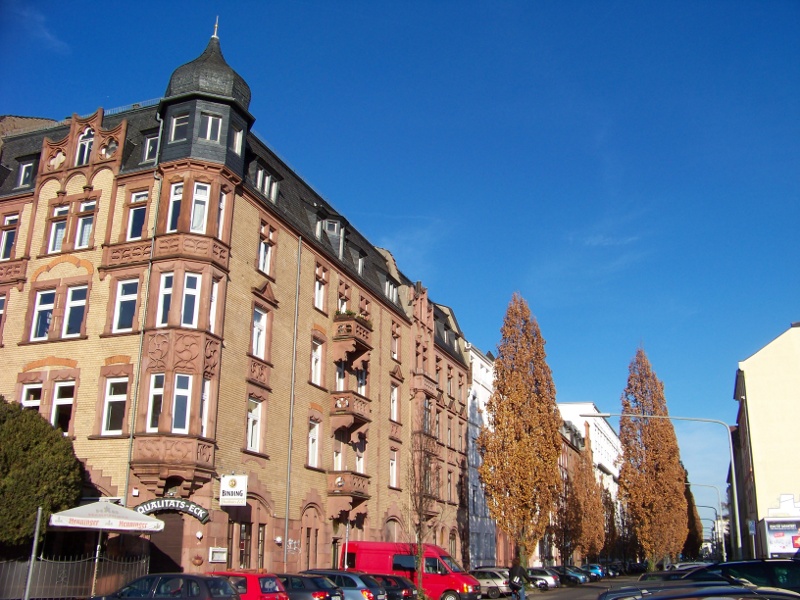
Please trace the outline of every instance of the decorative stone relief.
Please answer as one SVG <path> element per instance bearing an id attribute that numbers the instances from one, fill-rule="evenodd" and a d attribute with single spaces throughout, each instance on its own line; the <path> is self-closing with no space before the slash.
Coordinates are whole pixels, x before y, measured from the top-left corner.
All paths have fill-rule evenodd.
<path id="1" fill-rule="evenodd" d="M 195 365 L 195 359 L 200 355 L 200 342 L 199 335 L 195 334 L 191 334 L 175 333 L 175 368 L 192 369 Z"/>
<path id="2" fill-rule="evenodd" d="M 167 366 L 166 358 L 169 352 L 170 344 L 170 339 L 168 335 L 164 333 L 151 335 L 148 345 L 148 357 L 150 361 L 148 368 L 149 371 L 158 370 L 166 370 Z"/>
<path id="3" fill-rule="evenodd" d="M 205 344 L 203 373 L 205 378 L 213 378 L 217 373 L 217 369 L 219 361 L 219 352 L 220 344 L 216 340 L 208 339 Z"/>

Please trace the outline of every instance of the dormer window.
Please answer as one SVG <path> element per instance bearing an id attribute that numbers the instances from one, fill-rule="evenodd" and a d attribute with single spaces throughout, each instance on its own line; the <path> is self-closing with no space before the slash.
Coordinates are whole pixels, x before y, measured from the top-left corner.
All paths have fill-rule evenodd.
<path id="1" fill-rule="evenodd" d="M 329 219 L 324 222 L 324 226 L 325 232 L 329 235 L 335 236 L 339 234 L 340 228 L 340 224 L 337 220 Z"/>
<path id="2" fill-rule="evenodd" d="M 31 185 L 33 177 L 33 170 L 34 164 L 31 160 L 31 162 L 21 163 L 19 169 L 19 173 L 17 187 L 27 187 Z"/>
<path id="3" fill-rule="evenodd" d="M 222 119 L 218 116 L 205 113 L 201 113 L 199 138 L 210 141 L 219 143 Z"/>
<path id="4" fill-rule="evenodd" d="M 385 295 L 388 299 L 394 303 L 398 303 L 398 288 L 397 284 L 393 281 L 391 279 L 387 278 L 385 285 Z"/>
<path id="5" fill-rule="evenodd" d="M 188 131 L 189 115 L 183 115 L 173 116 L 171 124 L 170 141 L 173 142 L 185 140 L 187 139 Z"/>
<path id="6" fill-rule="evenodd" d="M 156 160 L 158 148 L 158 143 L 159 139 L 157 135 L 151 135 L 146 137 L 144 144 L 143 157 L 142 162 L 151 162 Z"/>
<path id="7" fill-rule="evenodd" d="M 278 197 L 279 187 L 279 181 L 269 173 L 264 166 L 259 164 L 256 167 L 254 182 L 256 189 L 269 199 L 271 202 L 276 203 Z"/>
<path id="8" fill-rule="evenodd" d="M 81 166 L 87 164 L 90 158 L 94 136 L 94 131 L 91 127 L 87 127 L 79 138 L 75 166 Z"/>
<path id="9" fill-rule="evenodd" d="M 241 155 L 243 142 L 243 129 L 235 125 L 231 125 L 230 144 L 230 148 L 236 155 Z"/>

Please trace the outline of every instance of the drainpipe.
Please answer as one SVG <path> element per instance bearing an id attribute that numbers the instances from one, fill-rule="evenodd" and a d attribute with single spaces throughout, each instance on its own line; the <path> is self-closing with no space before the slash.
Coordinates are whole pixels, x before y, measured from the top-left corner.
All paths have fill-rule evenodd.
<path id="1" fill-rule="evenodd" d="M 285 571 L 287 567 L 289 539 L 289 518 L 290 484 L 292 462 L 293 428 L 296 381 L 297 355 L 297 343 L 298 335 L 300 280 L 302 248 L 302 234 L 298 238 L 296 283 L 292 361 L 291 374 L 290 401 L 288 448 L 288 455 L 286 477 L 286 481 L 284 529 L 283 560 Z"/>
<path id="2" fill-rule="evenodd" d="M 154 225 L 145 283 L 144 290 L 143 312 L 140 317 L 139 343 L 136 367 L 134 374 L 133 399 L 131 415 L 129 419 L 129 435 L 127 467 L 122 502 L 122 507 L 127 507 L 133 449 L 136 414 L 138 409 L 139 389 L 146 320 L 149 303 L 149 289 L 151 280 L 157 228 L 160 204 L 161 178 L 158 171 L 160 155 L 160 144 L 164 124 L 160 114 L 156 111 L 156 119 L 159 123 L 158 145 L 154 167 L 154 180 L 158 182 L 158 191 L 156 195 L 156 186 L 153 187 L 153 195 L 156 200 L 155 204 Z"/>

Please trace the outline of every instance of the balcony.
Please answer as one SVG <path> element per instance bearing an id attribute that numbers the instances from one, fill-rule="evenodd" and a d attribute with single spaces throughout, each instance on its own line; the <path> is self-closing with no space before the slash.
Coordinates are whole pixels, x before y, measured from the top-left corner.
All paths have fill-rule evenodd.
<path id="1" fill-rule="evenodd" d="M 167 481 L 170 477 L 180 477 L 183 481 L 183 488 L 186 493 L 191 493 L 210 481 L 214 471 L 215 451 L 213 442 L 195 437 L 181 435 L 155 434 L 153 435 L 139 435 L 135 436 L 131 467 L 133 472 L 148 489 L 157 496 L 162 495 Z"/>
<path id="2" fill-rule="evenodd" d="M 4 261 L 0 262 L 0 284 L 19 284 L 25 281 L 28 261 L 27 259 L 19 259 L 15 260 Z"/>
<path id="3" fill-rule="evenodd" d="M 331 393 L 331 409 L 330 414 L 332 431 L 342 428 L 351 429 L 350 441 L 357 442 L 360 437 L 366 437 L 371 421 L 371 409 L 370 400 L 351 391 L 343 391 Z"/>
<path id="4" fill-rule="evenodd" d="M 337 520 L 342 512 L 348 513 L 351 520 L 361 513 L 366 513 L 366 507 L 363 503 L 370 498 L 368 487 L 370 483 L 370 476 L 350 471 L 331 471 L 327 473 L 328 495 L 328 517 Z"/>
<path id="5" fill-rule="evenodd" d="M 362 368 L 369 360 L 369 353 L 373 349 L 371 340 L 372 326 L 368 320 L 352 313 L 337 313 L 334 317 L 333 352 L 333 360 L 353 363 L 357 360 L 361 361 L 362 365 L 356 365 Z"/>
<path id="6" fill-rule="evenodd" d="M 435 398 L 439 396 L 439 392 L 437 388 L 437 384 L 435 380 L 423 372 L 421 371 L 414 371 L 411 383 L 413 393 L 414 392 L 424 392 L 425 396 L 429 398 Z"/>
<path id="7" fill-rule="evenodd" d="M 185 233 L 172 234 L 159 236 L 156 241 L 154 254 L 156 258 L 180 258 L 194 260 L 200 259 L 212 262 L 224 270 L 228 270 L 229 256 L 229 248 L 221 242 L 213 238 L 201 235 Z"/>

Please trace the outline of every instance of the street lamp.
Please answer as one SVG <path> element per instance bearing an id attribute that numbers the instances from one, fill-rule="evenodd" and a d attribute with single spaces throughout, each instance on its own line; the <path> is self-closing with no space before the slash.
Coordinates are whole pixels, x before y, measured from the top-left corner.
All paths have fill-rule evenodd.
<path id="1" fill-rule="evenodd" d="M 594 413 L 592 414 L 581 414 L 580 417 L 589 418 L 626 417 L 646 418 L 691 421 L 719 424 L 725 427 L 730 456 L 731 486 L 732 494 L 731 521 L 731 526 L 735 532 L 735 544 L 732 539 L 733 558 L 737 559 L 741 557 L 741 533 L 739 527 L 736 474 L 733 443 L 730 432 L 730 426 L 725 422 L 718 420 L 702 418 L 679 417 L 668 415 L 653 415 L 641 413 Z"/>
<path id="2" fill-rule="evenodd" d="M 721 534 L 720 527 L 721 529 L 721 523 L 718 512 L 716 508 L 712 506 L 695 504 L 695 508 L 705 508 L 713 510 L 715 514 L 715 538 L 718 548 L 721 544 L 721 553 L 722 561 L 725 562 L 727 560 L 725 547 L 724 538 Z"/>

